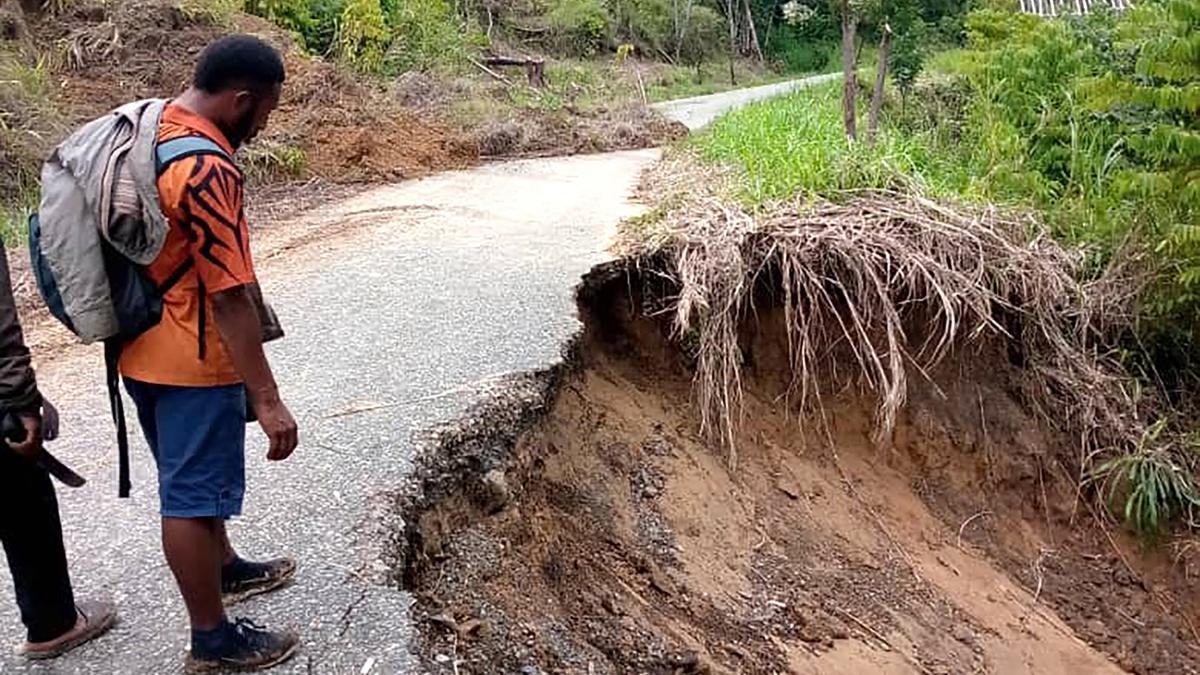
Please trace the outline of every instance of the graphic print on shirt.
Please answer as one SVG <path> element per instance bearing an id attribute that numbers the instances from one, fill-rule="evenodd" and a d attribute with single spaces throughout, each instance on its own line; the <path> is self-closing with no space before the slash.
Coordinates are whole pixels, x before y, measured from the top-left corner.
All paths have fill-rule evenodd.
<path id="1" fill-rule="evenodd" d="M 227 263 L 228 257 L 234 254 L 234 245 L 240 263 L 245 260 L 244 221 L 240 197 L 243 193 L 244 179 L 238 171 L 222 158 L 210 155 L 202 155 L 197 157 L 186 187 L 187 197 L 181 201 L 183 217 L 181 224 L 197 253 L 232 277 L 238 276 Z M 243 264 L 234 264 L 240 270 Z"/>

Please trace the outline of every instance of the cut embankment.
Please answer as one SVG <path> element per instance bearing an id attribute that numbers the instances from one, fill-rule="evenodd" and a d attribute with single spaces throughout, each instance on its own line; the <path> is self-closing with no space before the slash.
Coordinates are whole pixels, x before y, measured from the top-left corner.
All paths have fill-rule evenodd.
<path id="1" fill-rule="evenodd" d="M 736 470 L 701 434 L 692 394 L 695 362 L 673 337 L 669 323 L 646 315 L 662 299 L 647 291 L 656 284 L 628 270 L 596 272 L 581 293 L 585 330 L 565 369 L 526 381 L 514 399 L 446 439 L 436 462 L 426 464 L 424 485 L 407 504 L 406 582 L 418 598 L 422 653 L 433 672 L 713 673 L 1018 673 L 1194 673 L 1199 653 L 1186 616 L 1196 596 L 1179 574 L 1110 541 L 1079 509 L 1073 482 L 1055 472 L 1051 449 L 1063 441 L 1022 408 L 1013 394 L 1021 377 L 1001 348 L 957 352 L 908 388 L 910 393 L 883 448 L 874 443 L 876 402 L 851 387 L 827 398 L 824 427 L 807 423 L 790 404 L 789 347 L 781 308 L 764 300 L 744 330 L 743 412 L 734 433 L 740 456 Z"/>
<path id="2" fill-rule="evenodd" d="M 631 225 L 641 244 L 627 261 L 593 272 L 579 291 L 584 330 L 561 368 L 520 380 L 508 397 L 444 433 L 419 463 L 418 480 L 402 504 L 407 531 L 399 565 L 419 604 L 422 652 L 432 670 L 445 672 L 758 673 L 1002 673 L 1199 672 L 1193 551 L 1147 553 L 1113 529 L 1093 497 L 1079 487 L 1088 459 L 1139 437 L 1138 403 L 1123 393 L 1121 371 L 1091 348 L 1111 311 L 1074 280 L 1071 257 L 1039 235 L 1034 224 L 989 210 L 944 207 L 913 197 L 867 193 L 844 204 L 794 205 L 751 215 L 713 197 L 676 202 L 656 221 Z"/>

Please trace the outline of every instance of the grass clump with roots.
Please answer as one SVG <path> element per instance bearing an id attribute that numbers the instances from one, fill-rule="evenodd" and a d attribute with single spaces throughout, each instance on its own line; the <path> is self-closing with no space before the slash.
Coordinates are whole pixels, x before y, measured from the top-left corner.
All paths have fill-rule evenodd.
<path id="1" fill-rule="evenodd" d="M 888 439 L 907 398 L 909 377 L 920 377 L 956 350 L 991 339 L 1016 348 L 1023 359 L 1023 399 L 1046 423 L 1078 439 L 1079 454 L 1063 461 L 1083 483 L 1102 481 L 1107 491 L 1154 504 L 1130 507 L 1130 522 L 1142 532 L 1153 533 L 1200 500 L 1193 480 L 1191 454 L 1183 446 L 1164 443 L 1175 434 L 1163 423 L 1156 431 L 1147 421 L 1156 404 L 1110 354 L 1111 336 L 1130 324 L 1138 288 L 1113 274 L 1085 283 L 1079 269 L 1082 259 L 1051 239 L 1031 214 L 928 198 L 916 191 L 864 190 L 841 193 L 839 202 L 805 196 L 748 206 L 734 198 L 742 184 L 731 171 L 701 162 L 690 152 L 677 152 L 645 178 L 644 191 L 662 198 L 656 219 L 642 219 L 625 230 L 621 248 L 628 257 L 656 266 L 674 288 L 673 315 L 675 333 L 695 341 L 695 390 L 705 432 L 720 441 L 736 464 L 734 433 L 742 401 L 742 355 L 738 328 L 753 313 L 753 294 L 759 279 L 778 279 L 790 350 L 791 392 L 802 409 L 821 415 L 825 398 L 852 384 L 875 396 L 875 441 Z M 831 378 L 822 366 L 834 358 L 850 358 L 853 375 Z M 1140 453 L 1155 460 L 1131 466 L 1127 458 Z"/>

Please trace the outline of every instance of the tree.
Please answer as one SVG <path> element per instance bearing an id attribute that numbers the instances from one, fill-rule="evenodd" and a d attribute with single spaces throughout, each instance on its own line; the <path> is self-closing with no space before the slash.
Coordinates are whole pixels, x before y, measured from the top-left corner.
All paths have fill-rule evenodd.
<path id="1" fill-rule="evenodd" d="M 892 30 L 890 24 L 884 23 L 880 43 L 876 76 L 870 106 L 867 135 L 869 143 L 874 143 L 878 130 L 878 125 L 883 103 L 885 84 L 888 71 L 889 58 L 892 36 Z"/>
<path id="2" fill-rule="evenodd" d="M 1153 220 L 1161 231 L 1155 252 L 1173 260 L 1174 286 L 1159 300 L 1159 312 L 1180 317 L 1179 326 L 1187 323 L 1200 339 L 1200 322 L 1197 309 L 1200 304 L 1200 0 L 1172 0 L 1160 3 L 1144 3 L 1129 12 L 1119 23 L 1117 48 L 1134 57 L 1132 70 L 1115 69 L 1090 85 L 1091 104 L 1098 109 L 1118 116 L 1128 124 L 1123 137 L 1130 162 L 1119 171 L 1116 183 L 1120 191 L 1143 202 L 1161 206 Z"/>
<path id="3" fill-rule="evenodd" d="M 726 10 L 726 15 L 729 31 L 729 70 L 731 85 L 737 85 L 735 67 L 735 61 L 737 54 L 737 23 L 738 25 L 737 12 L 735 9 L 734 0 L 726 0 L 725 4 Z"/>
<path id="4" fill-rule="evenodd" d="M 844 128 L 847 138 L 852 141 L 857 140 L 857 50 L 855 45 L 858 26 L 858 17 L 851 0 L 840 0 L 842 36 L 843 84 L 843 110 Z"/>

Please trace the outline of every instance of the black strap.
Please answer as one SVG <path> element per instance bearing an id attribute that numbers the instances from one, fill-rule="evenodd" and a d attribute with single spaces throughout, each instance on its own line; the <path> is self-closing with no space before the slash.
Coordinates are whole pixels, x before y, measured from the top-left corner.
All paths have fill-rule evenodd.
<path id="1" fill-rule="evenodd" d="M 206 357 L 206 337 L 207 315 L 207 299 L 203 282 L 199 282 L 198 287 L 199 300 L 198 317 L 198 357 L 200 361 L 204 361 Z"/>
<path id="2" fill-rule="evenodd" d="M 129 498 L 131 488 L 128 435 L 124 411 L 123 402 L 120 391 L 119 359 L 123 348 L 123 343 L 114 338 L 104 341 L 107 386 L 112 416 L 117 431 L 119 484 L 118 494 L 119 498 Z"/>

